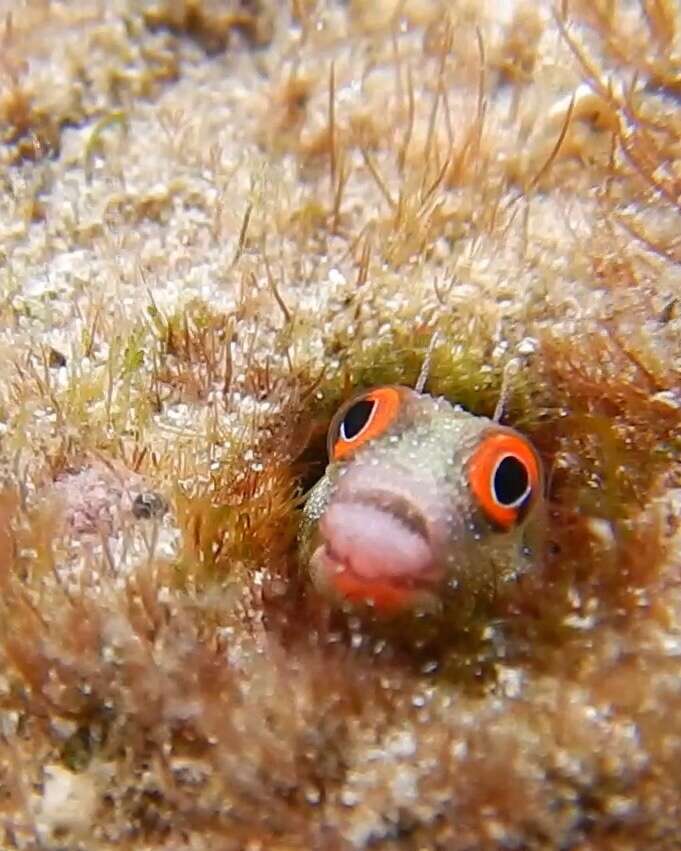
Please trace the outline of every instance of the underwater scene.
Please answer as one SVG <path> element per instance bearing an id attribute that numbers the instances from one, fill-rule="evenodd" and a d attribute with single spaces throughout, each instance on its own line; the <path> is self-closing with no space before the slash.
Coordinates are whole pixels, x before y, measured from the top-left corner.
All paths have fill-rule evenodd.
<path id="1" fill-rule="evenodd" d="M 243 0 L 0 1 L 0 848 L 48 851 L 347 851 L 360 850 L 672 851 L 681 848 L 681 7 L 673 0 Z"/>

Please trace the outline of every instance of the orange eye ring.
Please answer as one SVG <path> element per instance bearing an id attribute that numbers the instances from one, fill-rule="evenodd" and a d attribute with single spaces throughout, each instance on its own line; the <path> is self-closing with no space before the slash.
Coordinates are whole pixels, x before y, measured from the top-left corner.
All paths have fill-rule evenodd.
<path id="1" fill-rule="evenodd" d="M 402 390 L 395 386 L 384 386 L 356 395 L 340 408 L 336 414 L 329 429 L 328 448 L 329 456 L 335 461 L 347 458 L 368 441 L 383 434 L 396 418 L 402 402 Z"/>
<path id="2" fill-rule="evenodd" d="M 474 452 L 468 466 L 468 477 L 471 488 L 481 509 L 489 521 L 500 530 L 507 531 L 523 517 L 541 486 L 541 466 L 538 456 L 529 442 L 519 434 L 511 430 L 498 430 L 486 434 Z"/>

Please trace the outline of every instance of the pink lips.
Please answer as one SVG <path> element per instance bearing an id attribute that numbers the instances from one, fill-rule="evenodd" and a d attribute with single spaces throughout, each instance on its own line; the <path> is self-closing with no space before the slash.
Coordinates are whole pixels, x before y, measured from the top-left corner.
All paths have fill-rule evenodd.
<path id="1" fill-rule="evenodd" d="M 400 518 L 378 506 L 354 502 L 336 502 L 331 504 L 321 521 L 320 530 L 326 542 L 327 551 L 336 560 L 347 567 L 359 578 L 368 580 L 383 579 L 404 580 L 415 579 L 429 572 L 432 566 L 433 557 L 428 541 L 420 534 L 407 526 Z"/>
<path id="2" fill-rule="evenodd" d="M 320 531 L 324 541 L 314 554 L 312 561 L 319 582 L 331 589 L 341 598 L 352 602 L 368 604 L 385 613 L 398 611 L 410 606 L 430 604 L 432 582 L 440 577 L 435 567 L 432 547 L 426 533 L 412 527 L 408 520 L 386 507 L 370 502 L 340 500 L 331 504 L 320 522 Z"/>
<path id="3" fill-rule="evenodd" d="M 344 600 L 372 605 L 376 610 L 386 611 L 426 605 L 425 600 L 436 601 L 435 587 L 443 577 L 441 554 L 449 533 L 449 524 L 436 482 L 422 472 L 418 476 L 393 465 L 380 470 L 380 476 L 373 465 L 355 464 L 340 476 L 329 504 L 319 522 L 318 531 L 321 539 L 310 564 L 316 584 Z"/>

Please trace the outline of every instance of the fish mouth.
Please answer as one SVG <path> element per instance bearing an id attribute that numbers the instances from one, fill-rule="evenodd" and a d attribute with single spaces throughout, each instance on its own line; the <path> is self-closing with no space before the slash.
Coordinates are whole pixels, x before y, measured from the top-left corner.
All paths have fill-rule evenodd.
<path id="1" fill-rule="evenodd" d="M 394 611 L 419 605 L 431 596 L 432 588 L 442 577 L 436 563 L 435 548 L 426 518 L 413 503 L 401 496 L 380 491 L 368 491 L 347 499 L 333 500 L 320 521 L 319 529 L 321 540 L 311 559 L 311 567 L 316 584 L 344 600 L 366 604 L 382 611 Z"/>
<path id="2" fill-rule="evenodd" d="M 376 509 L 389 515 L 406 527 L 410 531 L 427 541 L 431 540 L 427 521 L 423 513 L 409 500 L 399 495 L 376 489 L 362 492 L 360 496 L 352 500 L 352 504 L 363 506 L 368 510 Z"/>

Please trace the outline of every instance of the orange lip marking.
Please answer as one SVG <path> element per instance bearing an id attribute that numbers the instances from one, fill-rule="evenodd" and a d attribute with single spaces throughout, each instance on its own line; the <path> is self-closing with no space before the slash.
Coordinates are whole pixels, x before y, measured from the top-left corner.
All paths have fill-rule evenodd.
<path id="1" fill-rule="evenodd" d="M 385 612 L 394 612 L 404 608 L 419 594 L 410 588 L 402 587 L 384 580 L 376 579 L 369 580 L 360 578 L 347 569 L 333 571 L 329 579 L 336 593 L 348 601 L 373 605 L 376 609 Z"/>

